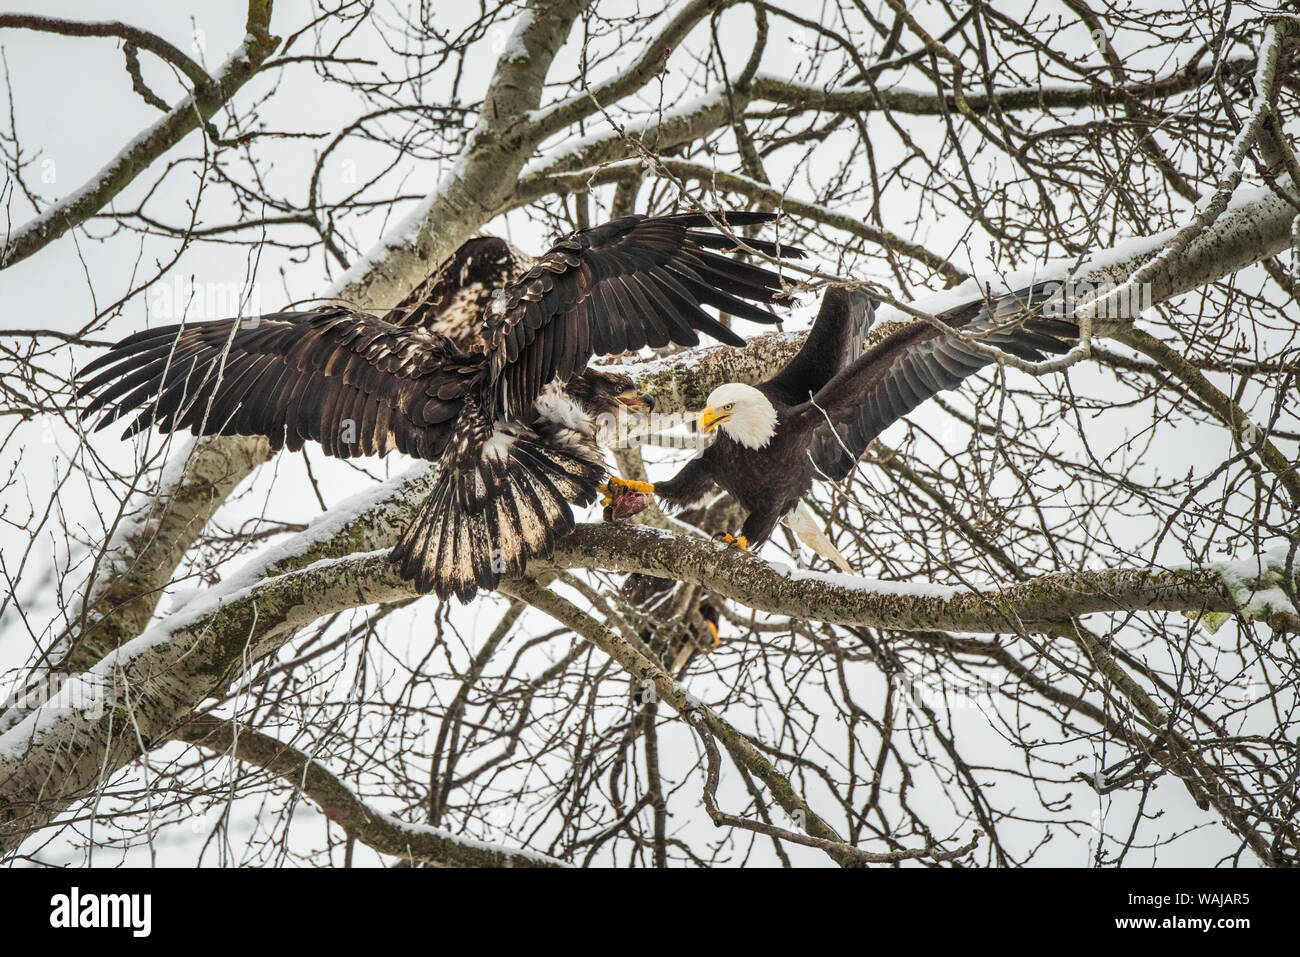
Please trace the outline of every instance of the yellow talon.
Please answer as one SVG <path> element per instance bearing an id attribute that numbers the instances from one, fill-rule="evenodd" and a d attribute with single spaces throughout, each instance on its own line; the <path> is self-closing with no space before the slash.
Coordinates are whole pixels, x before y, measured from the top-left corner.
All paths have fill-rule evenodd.
<path id="1" fill-rule="evenodd" d="M 721 536 L 720 540 L 725 544 L 732 545 L 744 551 L 748 551 L 748 543 L 746 537 L 742 535 L 735 537 L 728 533 Z"/>
<path id="2" fill-rule="evenodd" d="M 705 623 L 712 636 L 712 641 L 711 648 L 716 649 L 720 643 L 720 639 L 717 627 L 711 622 L 706 620 Z"/>
<path id="3" fill-rule="evenodd" d="M 654 484 L 614 476 L 610 476 L 604 485 L 597 487 L 597 491 L 602 493 L 611 498 L 617 494 L 619 488 L 646 494 L 654 494 Z"/>
<path id="4" fill-rule="evenodd" d="M 596 487 L 596 491 L 602 496 L 600 500 L 601 507 L 606 510 L 605 520 L 610 521 L 631 516 L 644 509 L 648 503 L 648 499 L 636 500 L 637 495 L 647 497 L 654 494 L 654 484 L 619 477 L 610 475 L 606 482 Z"/>

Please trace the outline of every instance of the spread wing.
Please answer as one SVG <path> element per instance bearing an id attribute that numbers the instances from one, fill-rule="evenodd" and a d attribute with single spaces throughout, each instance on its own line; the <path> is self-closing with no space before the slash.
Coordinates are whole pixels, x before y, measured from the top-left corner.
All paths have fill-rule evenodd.
<path id="1" fill-rule="evenodd" d="M 965 378 L 991 361 L 958 338 L 945 334 L 927 322 L 916 321 L 906 325 L 837 374 L 808 402 L 794 411 L 817 425 L 811 449 L 814 464 L 823 476 L 839 481 L 849 474 L 869 443 L 891 424 L 940 391 L 957 387 Z M 1017 321 L 1016 316 L 1040 306 L 1056 292 L 1060 283 L 1044 283 L 987 301 L 978 299 L 938 316 L 947 324 L 1017 357 L 1035 361 L 1043 360 L 1043 353 L 1064 354 L 1079 333 L 1076 323 L 1034 314 Z"/>
<path id="2" fill-rule="evenodd" d="M 707 228 L 712 224 L 705 214 L 682 214 L 659 217 L 632 216 L 578 232 L 555 245 L 532 269 L 507 288 L 489 340 L 490 369 L 507 413 L 522 414 L 551 379 L 566 380 L 584 367 L 593 355 L 615 354 L 648 346 L 697 345 L 700 331 L 731 345 L 744 345 L 742 339 L 703 309 L 707 306 L 756 322 L 774 323 L 778 317 L 753 303 L 768 303 L 783 290 L 779 275 L 766 267 L 741 262 L 720 253 L 735 249 L 734 240 Z M 774 214 L 730 211 L 714 217 L 734 228 L 772 221 Z M 768 255 L 798 258 L 803 252 L 762 240 L 745 240 L 753 248 Z"/>
<path id="3" fill-rule="evenodd" d="M 156 425 L 164 431 L 189 430 L 197 435 L 266 435 L 274 448 L 300 449 L 307 439 L 319 441 L 327 454 L 343 458 L 398 450 L 424 458 L 436 458 L 443 450 L 466 395 L 485 381 L 485 357 L 462 354 L 448 338 L 419 328 L 402 327 L 364 313 L 333 307 L 305 312 L 285 312 L 259 317 L 167 326 L 141 332 L 119 342 L 83 370 L 78 396 L 94 395 L 82 416 L 100 415 L 95 431 L 134 411 L 140 412 L 126 430 L 124 438 Z"/>
<path id="4" fill-rule="evenodd" d="M 787 406 L 796 406 L 816 395 L 834 376 L 848 366 L 861 355 L 867 334 L 875 320 L 875 302 L 866 291 L 838 286 L 826 288 L 817 317 L 799 352 L 779 371 L 758 388 L 770 397 Z"/>

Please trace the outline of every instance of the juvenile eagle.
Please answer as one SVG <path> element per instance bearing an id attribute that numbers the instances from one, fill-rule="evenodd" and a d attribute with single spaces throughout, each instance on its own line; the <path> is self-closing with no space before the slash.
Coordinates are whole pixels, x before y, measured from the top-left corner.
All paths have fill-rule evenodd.
<path id="1" fill-rule="evenodd" d="M 629 377 L 586 368 L 590 358 L 650 346 L 697 345 L 699 331 L 736 346 L 744 340 L 702 309 L 704 305 L 763 324 L 778 318 L 754 302 L 769 303 L 782 292 L 776 272 L 721 255 L 736 249 L 734 240 L 710 229 L 709 215 L 689 213 L 657 217 L 631 216 L 571 234 L 493 295 L 494 282 L 472 281 L 475 268 L 491 275 L 512 265 L 498 240 L 472 240 L 398 308 L 381 318 L 341 306 L 156 328 L 125 338 L 85 368 L 78 396 L 95 395 L 82 415 L 102 413 L 96 431 L 133 410 L 141 410 L 123 437 L 157 426 L 165 433 L 187 429 L 197 435 L 264 435 L 276 449 L 315 440 L 331 456 L 382 455 L 394 450 L 439 463 L 437 483 L 390 556 L 420 590 L 470 601 L 479 587 L 494 588 L 502 574 L 518 575 L 530 557 L 549 553 L 557 537 L 574 527 L 570 503 L 591 503 L 607 471 L 595 438 L 598 416 L 624 405 L 645 405 Z M 430 329 L 433 318 L 458 308 L 463 321 L 456 339 Z M 732 212 L 714 216 L 730 227 L 757 225 L 776 218 L 766 213 Z M 802 252 L 752 238 L 746 245 L 769 256 L 798 257 Z"/>
<path id="2" fill-rule="evenodd" d="M 723 488 L 749 512 L 738 536 L 726 535 L 723 540 L 745 549 L 764 542 L 781 520 L 793 527 L 805 541 L 832 561 L 843 562 L 827 540 L 822 550 L 809 540 L 808 516 L 798 507 L 816 479 L 839 481 L 847 477 L 871 441 L 895 421 L 941 390 L 955 388 L 969 375 L 992 361 L 962 340 L 922 321 L 905 324 L 863 355 L 865 336 L 874 320 L 875 302 L 865 293 L 834 286 L 827 290 L 817 317 L 800 351 L 774 376 L 755 387 L 727 382 L 713 391 L 696 420 L 701 433 L 718 432 L 716 440 L 667 481 L 652 484 L 611 479 L 607 503 L 639 498 L 620 513 L 644 506 L 650 493 L 672 506 L 683 508 Z M 974 300 L 936 316 L 946 324 L 983 344 L 1029 360 L 1043 360 L 1043 353 L 1064 354 L 1079 333 L 1076 323 L 1029 313 L 1055 294 L 1059 283 L 1045 283 L 997 298 Z"/>

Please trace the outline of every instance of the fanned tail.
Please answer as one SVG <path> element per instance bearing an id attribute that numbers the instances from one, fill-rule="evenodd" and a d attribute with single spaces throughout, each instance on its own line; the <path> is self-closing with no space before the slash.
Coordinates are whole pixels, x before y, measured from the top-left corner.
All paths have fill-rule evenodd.
<path id="1" fill-rule="evenodd" d="M 606 471 L 598 452 L 545 444 L 532 436 L 515 436 L 503 456 L 488 453 L 478 457 L 473 467 L 444 467 L 436 485 L 390 556 L 405 578 L 413 580 L 420 592 L 435 592 L 442 600 L 452 594 L 467 604 L 480 588 L 493 590 L 503 575 L 521 575 L 529 558 L 551 553 L 556 539 L 572 530 L 575 524 L 569 503 L 590 504 Z"/>

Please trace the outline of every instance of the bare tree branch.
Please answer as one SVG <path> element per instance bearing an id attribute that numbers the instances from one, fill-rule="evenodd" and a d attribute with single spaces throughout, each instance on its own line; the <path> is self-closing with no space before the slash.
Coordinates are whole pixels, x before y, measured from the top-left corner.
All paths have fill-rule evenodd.
<path id="1" fill-rule="evenodd" d="M 102 209 L 140 174 L 192 131 L 211 118 L 258 70 L 280 41 L 269 33 L 272 0 L 249 0 L 246 37 L 209 82 L 197 83 L 194 90 L 151 127 L 134 138 L 92 179 L 5 237 L 0 253 L 0 270 L 25 259 Z M 57 21 L 61 32 L 68 32 L 72 26 L 66 21 Z M 151 42 L 142 34 L 135 42 L 141 45 Z M 86 24 L 87 36 L 92 28 L 115 26 Z M 151 48 L 162 55 L 163 47 L 153 43 Z"/>

